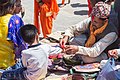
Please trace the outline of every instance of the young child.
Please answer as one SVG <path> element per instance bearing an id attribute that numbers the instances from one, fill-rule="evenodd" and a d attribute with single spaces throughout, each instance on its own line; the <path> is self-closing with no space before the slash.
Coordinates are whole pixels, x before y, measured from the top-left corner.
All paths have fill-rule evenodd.
<path id="1" fill-rule="evenodd" d="M 20 29 L 20 27 L 24 25 L 24 23 L 21 17 L 20 17 L 16 14 L 19 14 L 22 10 L 21 0 L 13 0 L 14 2 L 14 6 L 13 15 L 10 20 L 9 25 L 10 25 L 8 29 L 8 39 L 9 37 L 10 41 L 11 39 L 14 44 L 15 54 L 15 58 L 16 60 L 20 58 L 21 58 L 21 51 L 27 48 L 27 46 L 23 41 L 18 30 Z"/>
<path id="2" fill-rule="evenodd" d="M 22 55 L 21 62 L 22 62 L 23 66 L 23 68 L 13 69 L 15 70 L 10 70 L 3 72 L 2 76 L 2 80 L 7 79 L 9 79 L 14 80 L 12 79 L 19 80 L 40 80 L 44 78 L 45 78 L 46 74 L 47 74 L 48 58 L 49 54 L 52 54 L 59 53 L 63 50 L 59 47 L 51 47 L 50 45 L 46 44 L 43 45 L 38 42 L 39 37 L 38 36 L 38 32 L 35 26 L 30 24 L 29 24 L 22 26 L 20 29 L 21 35 L 24 41 L 29 44 L 28 49 L 22 51 Z M 16 65 L 21 64 L 21 63 L 17 63 Z"/>

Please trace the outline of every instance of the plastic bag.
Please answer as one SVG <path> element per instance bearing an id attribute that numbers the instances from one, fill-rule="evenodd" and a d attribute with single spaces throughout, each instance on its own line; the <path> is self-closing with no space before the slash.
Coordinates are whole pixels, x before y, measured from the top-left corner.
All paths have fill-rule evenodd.
<path id="1" fill-rule="evenodd" d="M 119 70 L 115 70 L 115 62 L 113 58 L 109 58 L 109 59 L 105 65 L 102 69 L 101 72 L 100 71 L 96 80 L 120 80 L 120 71 Z"/>

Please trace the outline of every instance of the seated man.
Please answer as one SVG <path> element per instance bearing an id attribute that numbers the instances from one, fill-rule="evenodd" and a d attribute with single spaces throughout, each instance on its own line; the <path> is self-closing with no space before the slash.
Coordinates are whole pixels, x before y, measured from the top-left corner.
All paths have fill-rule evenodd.
<path id="1" fill-rule="evenodd" d="M 98 2 L 93 8 L 91 15 L 91 17 L 86 19 L 75 25 L 74 25 L 65 31 L 65 36 L 60 40 L 60 44 L 64 49 L 65 52 L 69 54 L 80 54 L 81 57 L 84 62 L 84 63 L 99 62 L 104 59 L 106 59 L 108 58 L 106 53 L 107 53 L 109 49 L 117 48 L 118 46 L 117 42 L 118 36 L 116 27 L 110 22 L 110 20 L 108 24 L 108 20 L 110 13 L 110 6 L 107 4 L 103 2 Z M 65 45 L 68 41 L 70 45 Z M 83 36 L 82 37 L 82 38 L 79 37 Z M 68 40 L 71 39 L 70 41 Z M 84 36 L 84 40 L 83 38 Z"/>

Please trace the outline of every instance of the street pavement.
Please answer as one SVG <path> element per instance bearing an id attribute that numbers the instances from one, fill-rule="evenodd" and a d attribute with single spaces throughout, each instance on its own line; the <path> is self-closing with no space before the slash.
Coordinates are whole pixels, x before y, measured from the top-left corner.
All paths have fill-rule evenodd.
<path id="1" fill-rule="evenodd" d="M 60 8 L 60 10 L 57 16 L 57 17 L 53 22 L 53 28 L 52 32 L 58 31 L 62 31 L 66 30 L 69 26 L 73 25 L 83 20 L 88 17 L 88 9 L 87 0 L 71 0 L 70 4 L 67 4 L 67 0 L 66 0 L 65 4 L 66 2 L 66 5 L 64 7 Z M 28 23 L 33 23 L 33 10 L 34 12 L 33 8 L 34 10 L 33 0 L 22 0 L 22 4 L 25 8 L 25 15 L 23 19 L 26 25 Z M 62 0 L 57 0 L 58 4 L 61 4 Z"/>

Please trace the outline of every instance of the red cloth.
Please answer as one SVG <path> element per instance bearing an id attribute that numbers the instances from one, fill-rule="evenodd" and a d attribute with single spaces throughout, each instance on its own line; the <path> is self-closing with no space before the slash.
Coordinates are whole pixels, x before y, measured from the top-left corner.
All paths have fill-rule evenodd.
<path id="1" fill-rule="evenodd" d="M 88 6 L 89 10 L 88 13 L 89 17 L 92 11 L 92 7 L 90 3 L 90 0 L 88 0 Z"/>
<path id="2" fill-rule="evenodd" d="M 64 5 L 65 1 L 66 0 L 62 0 L 62 5 Z"/>

